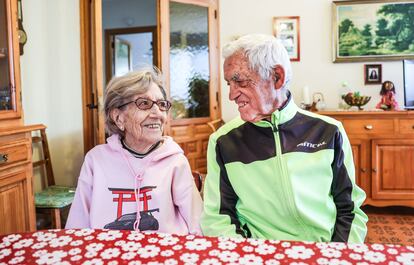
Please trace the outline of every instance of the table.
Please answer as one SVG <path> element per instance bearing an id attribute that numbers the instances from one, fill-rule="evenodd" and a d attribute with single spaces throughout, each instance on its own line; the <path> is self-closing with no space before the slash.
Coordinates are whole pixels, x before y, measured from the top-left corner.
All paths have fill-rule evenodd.
<path id="1" fill-rule="evenodd" d="M 388 264 L 393 265 L 414 263 L 414 246 L 371 244 L 320 243 L 254 239 L 236 239 L 217 237 L 203 237 L 191 235 L 181 236 L 159 233 L 142 233 L 134 231 L 103 230 L 93 229 L 63 229 L 61 230 L 49 230 L 0 236 L 0 264 L 129 264 L 133 265 L 142 264 L 215 264 L 264 264 L 268 265 L 279 264 L 293 264 L 297 265 L 308 264 Z"/>

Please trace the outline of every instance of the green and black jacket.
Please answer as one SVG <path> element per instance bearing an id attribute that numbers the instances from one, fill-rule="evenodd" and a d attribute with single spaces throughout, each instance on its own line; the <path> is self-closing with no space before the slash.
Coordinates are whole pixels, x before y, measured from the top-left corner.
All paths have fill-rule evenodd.
<path id="1" fill-rule="evenodd" d="M 208 169 L 204 192 L 204 211 L 201 223 L 203 233 L 208 236 L 248 237 L 287 240 L 354 242 L 363 242 L 367 231 L 366 224 L 368 217 L 359 209 L 365 198 L 365 192 L 355 184 L 355 172 L 351 147 L 341 123 L 331 118 L 305 111 L 297 107 L 290 96 L 288 102 L 282 109 L 272 113 L 271 121 L 262 121 L 255 123 L 246 122 L 238 118 L 227 123 L 210 136 L 207 155 Z"/>

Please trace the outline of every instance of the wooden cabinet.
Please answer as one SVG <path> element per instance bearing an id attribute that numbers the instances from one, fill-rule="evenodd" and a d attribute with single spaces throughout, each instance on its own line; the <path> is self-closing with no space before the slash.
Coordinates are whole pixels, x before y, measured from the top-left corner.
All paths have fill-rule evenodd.
<path id="1" fill-rule="evenodd" d="M 376 112 L 356 111 L 354 112 L 320 112 L 320 114 L 330 116 L 342 122 L 345 129 L 350 140 L 354 157 L 356 177 L 356 181 L 359 186 L 365 190 L 367 197 L 365 204 L 377 206 L 392 206 L 397 205 L 414 207 L 414 112 L 404 111 Z"/>
<path id="2" fill-rule="evenodd" d="M 23 121 L 20 94 L 20 83 L 19 48 L 17 34 L 17 0 L 0 0 L 0 110 L 0 234 L 35 230 L 35 212 L 32 182 L 31 145 L 31 126 L 23 126 Z"/>

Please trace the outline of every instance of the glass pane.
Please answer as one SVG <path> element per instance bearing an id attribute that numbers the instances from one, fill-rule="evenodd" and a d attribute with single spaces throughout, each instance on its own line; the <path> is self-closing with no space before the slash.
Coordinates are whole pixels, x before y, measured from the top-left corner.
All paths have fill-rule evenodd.
<path id="1" fill-rule="evenodd" d="M 0 0 L 0 61 L 0 110 L 12 110 L 12 102 L 11 97 L 12 93 L 11 88 L 12 86 L 10 77 L 9 52 L 8 48 L 7 21 L 6 3 L 5 0 Z"/>
<path id="2" fill-rule="evenodd" d="M 173 119 L 200 117 L 209 117 L 209 77 L 210 79 L 209 64 L 208 29 L 208 8 L 189 4 L 170 2 L 170 92 L 173 103 L 172 112 Z"/>

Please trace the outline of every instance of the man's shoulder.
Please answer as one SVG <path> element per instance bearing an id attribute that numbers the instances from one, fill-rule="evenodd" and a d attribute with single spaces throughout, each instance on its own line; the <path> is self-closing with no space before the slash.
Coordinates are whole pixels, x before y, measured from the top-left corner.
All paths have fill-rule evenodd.
<path id="1" fill-rule="evenodd" d="M 222 125 L 219 129 L 210 136 L 211 137 L 217 140 L 220 137 L 227 134 L 231 131 L 241 126 L 247 122 L 243 121 L 239 116 L 235 118 L 234 118 L 231 120 Z"/>
<path id="2" fill-rule="evenodd" d="M 322 121 L 340 128 L 342 126 L 341 122 L 331 117 L 323 115 L 317 113 L 299 109 L 298 112 L 312 119 L 318 119 Z"/>

